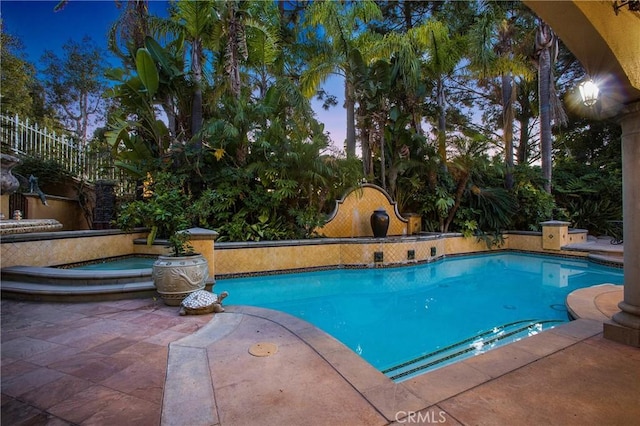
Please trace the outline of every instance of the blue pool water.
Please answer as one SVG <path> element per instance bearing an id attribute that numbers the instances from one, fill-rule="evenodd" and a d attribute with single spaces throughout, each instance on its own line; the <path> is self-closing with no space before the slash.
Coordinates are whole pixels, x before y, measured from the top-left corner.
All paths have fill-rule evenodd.
<path id="1" fill-rule="evenodd" d="M 392 379 L 399 381 L 527 336 L 569 320 L 565 305 L 566 296 L 573 290 L 603 283 L 623 284 L 623 270 L 590 263 L 586 261 L 555 257 L 508 253 L 479 255 L 450 258 L 427 264 L 385 269 L 344 269 L 246 278 L 218 279 L 215 292 L 229 291 L 228 304 L 250 305 L 284 311 L 311 323 L 338 339 Z"/>

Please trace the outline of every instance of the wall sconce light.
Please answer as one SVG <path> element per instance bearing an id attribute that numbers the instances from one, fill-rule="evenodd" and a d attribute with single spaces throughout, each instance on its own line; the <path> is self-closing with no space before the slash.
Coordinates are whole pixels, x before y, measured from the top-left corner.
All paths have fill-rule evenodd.
<path id="1" fill-rule="evenodd" d="M 625 6 L 628 6 L 629 11 L 637 12 L 640 11 L 640 0 L 621 0 L 619 3 L 617 0 L 613 2 L 613 8 L 616 15 L 620 14 L 619 13 L 619 9 L 620 9 Z"/>
<path id="2" fill-rule="evenodd" d="M 590 107 L 594 105 L 597 102 L 599 94 L 599 87 L 590 79 L 588 79 L 579 84 L 579 89 L 582 101 L 585 106 Z"/>

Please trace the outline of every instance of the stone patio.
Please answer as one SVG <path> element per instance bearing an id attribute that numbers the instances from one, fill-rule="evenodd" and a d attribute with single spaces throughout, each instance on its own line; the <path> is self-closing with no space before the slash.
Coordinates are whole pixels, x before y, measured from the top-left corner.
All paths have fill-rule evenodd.
<path id="1" fill-rule="evenodd" d="M 615 311 L 615 300 L 620 300 L 623 292 L 619 286 L 600 286 L 571 296 L 585 317 L 518 342 L 396 384 L 331 337 L 303 321 L 280 312 L 248 307 L 229 306 L 226 313 L 179 317 L 176 309 L 152 299 L 72 304 L 2 301 L 2 425 L 13 425 L 258 425 L 367 425 L 443 423 L 457 425 L 545 424 L 549 425 L 634 424 L 640 416 L 640 350 L 602 339 L 602 322 Z M 278 349 L 268 356 L 255 357 L 248 350 L 257 343 L 271 343 Z"/>

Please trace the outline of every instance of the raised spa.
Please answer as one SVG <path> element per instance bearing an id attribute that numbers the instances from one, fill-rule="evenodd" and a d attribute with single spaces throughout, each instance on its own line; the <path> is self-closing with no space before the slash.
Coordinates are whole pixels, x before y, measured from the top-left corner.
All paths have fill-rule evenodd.
<path id="1" fill-rule="evenodd" d="M 156 292 L 152 279 L 152 265 L 157 256 L 129 256 L 115 259 L 101 259 L 79 264 L 63 265 L 56 267 L 13 266 L 2 269 L 2 287 L 3 293 L 16 294 L 21 298 L 36 300 L 66 300 L 65 296 L 72 296 L 74 301 L 94 300 L 99 299 L 113 299 L 154 296 Z"/>

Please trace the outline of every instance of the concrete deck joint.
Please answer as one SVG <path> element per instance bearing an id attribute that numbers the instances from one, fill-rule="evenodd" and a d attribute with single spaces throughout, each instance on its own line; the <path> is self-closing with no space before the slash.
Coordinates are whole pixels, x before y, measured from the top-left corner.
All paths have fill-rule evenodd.
<path id="1" fill-rule="evenodd" d="M 161 424 L 167 426 L 180 426 L 184 425 L 197 426 L 205 426 L 219 423 L 208 359 L 206 349 L 174 345 L 170 344 L 164 395 L 163 399 Z"/>

